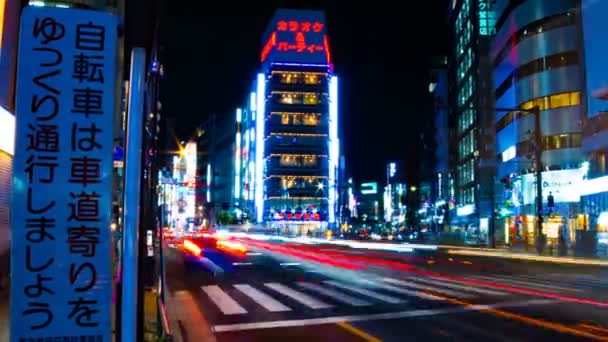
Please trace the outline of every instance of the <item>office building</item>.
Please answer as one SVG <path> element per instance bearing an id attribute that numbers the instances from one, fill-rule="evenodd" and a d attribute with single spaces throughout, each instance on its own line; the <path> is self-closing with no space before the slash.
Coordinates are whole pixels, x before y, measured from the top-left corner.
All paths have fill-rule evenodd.
<path id="1" fill-rule="evenodd" d="M 238 126 L 235 161 L 235 195 L 243 207 L 252 210 L 258 223 L 264 222 L 273 228 L 294 233 L 321 231 L 336 224 L 339 155 L 338 122 L 338 78 L 334 75 L 324 13 L 319 11 L 295 10 L 278 10 L 273 17 L 263 38 L 261 57 L 261 68 L 254 83 L 253 91 L 247 97 L 246 105 L 237 110 Z"/>
<path id="2" fill-rule="evenodd" d="M 450 166 L 450 173 L 454 175 L 455 208 L 450 212 L 450 230 L 457 230 L 480 238 L 487 237 L 487 222 L 493 211 L 493 190 L 495 167 L 494 115 L 492 109 L 491 64 L 487 58 L 490 40 L 494 33 L 493 29 L 495 18 L 491 0 L 460 0 L 451 2 L 449 12 L 452 39 L 451 50 L 448 56 L 449 68 L 448 80 L 451 85 L 448 96 L 450 126 L 454 131 L 451 143 L 455 157 Z"/>
<path id="3" fill-rule="evenodd" d="M 450 134 L 454 134 L 449 129 L 447 100 L 448 102 L 448 60 L 446 56 L 441 56 L 433 59 L 430 74 L 429 92 L 432 93 L 435 112 L 434 120 L 435 158 L 435 163 L 434 167 L 431 205 L 430 212 L 432 212 L 432 226 L 438 231 L 444 230 L 448 212 L 451 206 L 455 205 L 454 180 L 453 176 L 450 172 Z"/>
<path id="4" fill-rule="evenodd" d="M 535 147 L 535 115 L 530 110 L 536 107 L 540 110 L 540 137 L 542 153 L 542 198 L 546 208 L 549 196 L 553 196 L 555 205 L 543 211 L 543 233 L 550 245 L 557 244 L 558 238 L 575 239 L 576 232 L 584 222 L 578 218 L 580 197 L 576 184 L 582 180 L 587 169 L 583 167 L 584 155 L 582 151 L 582 128 L 583 108 L 581 102 L 584 74 L 584 59 L 581 53 L 579 0 L 536 1 L 514 1 L 498 0 L 494 6 L 495 26 L 496 34 L 491 45 L 490 57 L 493 68 L 495 106 L 505 110 L 497 110 L 495 115 L 496 149 L 498 163 L 497 178 L 506 184 L 496 228 L 496 237 L 511 245 L 534 246 L 537 236 L 536 222 L 538 218 L 536 204 Z"/>

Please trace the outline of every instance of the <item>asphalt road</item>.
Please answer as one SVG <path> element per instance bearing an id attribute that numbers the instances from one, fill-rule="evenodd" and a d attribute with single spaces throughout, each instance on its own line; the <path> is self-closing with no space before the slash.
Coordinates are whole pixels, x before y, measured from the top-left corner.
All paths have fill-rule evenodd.
<path id="1" fill-rule="evenodd" d="M 329 245 L 313 245 L 296 243 L 248 241 L 248 254 L 240 258 L 224 253 L 208 251 L 200 262 L 185 264 L 179 252 L 172 250 L 167 259 L 167 280 L 172 291 L 187 294 L 219 341 L 402 341 L 430 339 L 434 341 L 523 341 L 556 340 L 562 341 L 597 340 L 608 341 L 608 278 L 602 269 L 582 266 L 567 266 L 517 262 L 486 258 L 454 257 L 435 251 L 419 251 L 399 253 L 354 249 Z M 202 327 L 183 327 L 184 331 Z"/>

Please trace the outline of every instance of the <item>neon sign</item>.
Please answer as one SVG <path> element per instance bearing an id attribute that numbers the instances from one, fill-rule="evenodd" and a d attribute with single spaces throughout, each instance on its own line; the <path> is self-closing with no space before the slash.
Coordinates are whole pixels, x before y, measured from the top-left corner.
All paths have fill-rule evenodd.
<path id="1" fill-rule="evenodd" d="M 261 63 L 269 60 L 273 62 L 290 62 L 331 64 L 331 58 L 323 13 L 314 11 L 296 11 L 282 10 L 277 12 L 268 31 L 269 32 L 261 53 Z"/>

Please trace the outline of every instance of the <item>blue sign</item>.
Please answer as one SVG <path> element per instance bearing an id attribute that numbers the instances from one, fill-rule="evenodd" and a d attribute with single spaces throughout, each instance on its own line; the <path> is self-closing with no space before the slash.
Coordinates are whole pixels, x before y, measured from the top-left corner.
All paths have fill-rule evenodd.
<path id="1" fill-rule="evenodd" d="M 277 11 L 273 17 L 264 37 L 264 42 L 260 58 L 263 63 L 278 63 L 320 64 L 327 65 L 331 64 L 331 55 L 325 22 L 325 17 L 324 12 L 320 11 L 304 10 L 291 10 L 283 9 Z"/>
<path id="2" fill-rule="evenodd" d="M 115 82 L 117 75 L 117 17 L 102 12 L 48 7 L 27 7 L 22 14 L 18 57 L 16 111 L 16 145 L 13 163 L 12 242 L 11 341 L 111 341 L 111 267 L 110 226 L 112 183 L 113 124 L 116 100 Z"/>

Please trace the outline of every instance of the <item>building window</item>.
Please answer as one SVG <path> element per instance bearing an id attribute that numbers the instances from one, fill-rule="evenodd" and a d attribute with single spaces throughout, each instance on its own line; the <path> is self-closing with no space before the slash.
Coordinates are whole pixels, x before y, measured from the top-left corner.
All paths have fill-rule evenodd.
<path id="1" fill-rule="evenodd" d="M 541 111 L 546 110 L 566 107 L 575 106 L 580 104 L 580 92 L 568 92 L 564 93 L 555 94 L 530 100 L 522 103 L 517 107 L 528 111 L 516 112 L 517 113 L 509 112 L 496 123 L 496 131 L 498 132 L 503 129 L 516 119 L 520 118 L 520 117 L 532 114 L 529 110 L 531 110 L 537 105 Z"/>
<path id="2" fill-rule="evenodd" d="M 301 166 L 300 159 L 298 156 L 290 155 L 282 155 L 280 158 L 280 166 L 293 167 L 297 167 Z"/>
<path id="3" fill-rule="evenodd" d="M 301 74 L 299 73 L 281 73 L 280 75 L 280 79 L 281 83 L 286 84 L 296 84 L 301 83 Z"/>
<path id="4" fill-rule="evenodd" d="M 281 93 L 279 99 L 279 103 L 284 104 L 296 104 L 301 103 L 301 98 L 299 94 L 293 93 Z"/>
<path id="5" fill-rule="evenodd" d="M 279 165 L 284 167 L 313 168 L 318 165 L 318 155 L 301 155 L 285 154 L 280 156 Z"/>
<path id="6" fill-rule="evenodd" d="M 512 34 L 510 38 L 506 40 L 505 44 L 501 49 L 494 61 L 494 67 L 497 67 L 509 53 L 512 50 L 522 41 L 541 33 L 558 28 L 575 24 L 575 16 L 569 12 L 560 14 L 554 16 L 546 17 L 528 24 L 523 27 L 516 32 Z M 498 23 L 496 28 L 499 29 L 499 26 L 503 23 Z"/>
<path id="7" fill-rule="evenodd" d="M 561 53 L 548 56 L 537 59 L 517 67 L 496 89 L 495 96 L 498 100 L 506 91 L 512 87 L 514 83 L 522 79 L 531 75 L 556 68 L 577 65 L 579 64 L 577 51 L 569 51 L 567 52 Z"/>
<path id="8" fill-rule="evenodd" d="M 307 105 L 316 105 L 320 103 L 320 99 L 319 94 L 315 93 L 306 93 L 305 95 L 304 93 L 303 103 Z"/>
<path id="9" fill-rule="evenodd" d="M 317 114 L 303 114 L 303 124 L 307 126 L 316 126 L 318 125 L 318 121 Z"/>
<path id="10" fill-rule="evenodd" d="M 292 125 L 297 126 L 301 125 L 310 126 L 318 126 L 320 119 L 320 113 L 272 113 L 275 114 L 281 115 L 281 125 Z"/>
<path id="11" fill-rule="evenodd" d="M 321 83 L 321 79 L 320 74 L 309 73 L 305 73 L 307 74 L 304 74 L 304 83 L 308 85 L 317 85 Z"/>
<path id="12" fill-rule="evenodd" d="M 281 119 L 281 123 L 284 125 L 289 125 L 290 123 L 290 115 L 288 114 L 282 114 Z"/>

